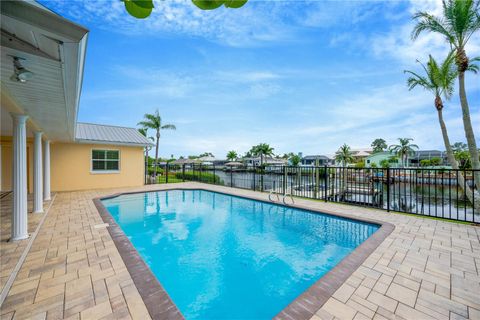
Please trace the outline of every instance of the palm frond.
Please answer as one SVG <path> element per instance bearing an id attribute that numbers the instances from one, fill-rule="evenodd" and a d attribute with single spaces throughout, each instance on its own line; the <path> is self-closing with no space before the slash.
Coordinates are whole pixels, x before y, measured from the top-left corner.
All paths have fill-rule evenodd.
<path id="1" fill-rule="evenodd" d="M 468 69 L 467 67 L 467 71 L 468 71 L 472 72 L 476 74 L 480 69 L 478 64 L 475 63 L 478 61 L 480 61 L 480 57 L 477 57 L 470 59 Z"/>
<path id="2" fill-rule="evenodd" d="M 157 128 L 154 123 L 153 123 L 149 121 L 141 121 L 136 124 L 139 126 L 141 126 L 145 128 L 154 129 L 156 130 Z"/>
<path id="3" fill-rule="evenodd" d="M 418 12 L 413 15 L 413 20 L 418 20 L 417 24 L 413 28 L 411 36 L 415 41 L 422 32 L 434 32 L 439 33 L 445 36 L 448 40 L 448 41 L 453 43 L 454 37 L 444 25 L 444 21 L 426 12 Z"/>
<path id="4" fill-rule="evenodd" d="M 410 90 L 414 89 L 416 86 L 420 86 L 429 91 L 433 90 L 434 88 L 433 84 L 425 77 L 420 75 L 415 72 L 409 70 L 405 70 L 404 73 L 407 73 L 413 75 L 407 79 L 407 85 L 409 89 Z"/>
<path id="5" fill-rule="evenodd" d="M 172 124 L 168 124 L 161 126 L 161 129 L 176 130 L 176 126 Z"/>

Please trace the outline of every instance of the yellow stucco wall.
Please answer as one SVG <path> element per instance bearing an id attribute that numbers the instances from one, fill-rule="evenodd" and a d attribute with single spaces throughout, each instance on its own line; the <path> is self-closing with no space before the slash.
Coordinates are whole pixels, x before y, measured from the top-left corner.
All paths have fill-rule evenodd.
<path id="1" fill-rule="evenodd" d="M 8 136 L 3 136 L 0 138 L 1 164 L 1 188 L 0 186 L 1 191 L 12 191 L 12 182 L 13 162 L 13 158 L 12 137 Z M 27 179 L 28 191 L 33 193 L 33 142 L 32 138 L 27 138 Z"/>
<path id="2" fill-rule="evenodd" d="M 51 191 L 63 191 L 121 187 L 144 185 L 144 168 L 143 147 L 137 147 L 90 144 L 66 143 L 51 143 Z M 117 173 L 91 173 L 91 149 L 111 149 L 120 151 L 120 171 Z M 1 191 L 12 191 L 12 186 L 13 158 L 12 141 L 11 137 L 2 136 L 0 140 L 1 162 Z M 28 190 L 29 194 L 33 192 L 33 141 L 29 137 L 27 141 Z"/>
<path id="3" fill-rule="evenodd" d="M 51 187 L 52 191 L 64 191 L 106 188 L 136 186 L 144 185 L 144 155 L 142 147 L 117 146 L 111 145 L 88 144 L 68 143 L 51 143 Z M 91 149 L 108 149 L 120 151 L 120 169 L 118 173 L 91 173 Z"/>

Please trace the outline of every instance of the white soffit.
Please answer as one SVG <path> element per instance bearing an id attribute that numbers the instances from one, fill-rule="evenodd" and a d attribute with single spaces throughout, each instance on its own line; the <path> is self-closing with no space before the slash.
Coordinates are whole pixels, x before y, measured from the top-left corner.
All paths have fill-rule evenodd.
<path id="1" fill-rule="evenodd" d="M 31 122 L 37 128 L 45 132 L 47 137 L 55 141 L 74 141 L 78 107 L 83 76 L 84 62 L 88 30 L 61 17 L 40 5 L 25 1 L 8 1 L 1 4 L 1 85 L 3 93 L 13 100 L 18 108 L 28 115 Z M 34 77 L 25 83 L 9 80 L 14 71 L 12 56 L 24 58 L 21 63 L 25 68 L 34 73 Z"/>

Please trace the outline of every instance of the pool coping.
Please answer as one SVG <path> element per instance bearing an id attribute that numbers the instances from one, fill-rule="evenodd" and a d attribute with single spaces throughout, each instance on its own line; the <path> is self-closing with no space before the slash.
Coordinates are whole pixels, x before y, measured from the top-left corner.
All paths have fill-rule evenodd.
<path id="1" fill-rule="evenodd" d="M 320 214 L 326 214 L 359 222 L 380 225 L 379 229 L 344 258 L 332 269 L 320 278 L 306 290 L 297 297 L 274 317 L 274 319 L 303 320 L 309 320 L 363 263 L 394 230 L 395 226 L 391 223 L 367 218 L 359 218 L 333 211 L 313 208 L 304 205 L 279 203 L 273 202 L 275 204 L 309 211 Z M 152 319 L 184 319 L 183 315 L 127 237 L 123 231 L 100 201 L 124 195 L 175 190 L 200 190 L 228 195 L 271 204 L 272 202 L 257 197 L 224 192 L 203 187 L 197 186 L 193 188 L 177 187 L 162 189 L 156 189 L 145 191 L 139 191 L 125 192 L 94 198 L 93 201 L 103 221 L 109 224 L 108 230 L 113 240 Z"/>

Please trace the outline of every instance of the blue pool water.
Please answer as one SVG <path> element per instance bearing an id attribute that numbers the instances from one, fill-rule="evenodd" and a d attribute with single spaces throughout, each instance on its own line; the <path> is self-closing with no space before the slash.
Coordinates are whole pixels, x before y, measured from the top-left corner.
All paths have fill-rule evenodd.
<path id="1" fill-rule="evenodd" d="M 380 227 L 375 225 L 252 200 L 213 192 L 198 190 L 173 190 L 126 195 L 104 200 L 103 203 L 163 286 L 186 319 L 269 319 L 273 317 L 365 240 Z"/>

